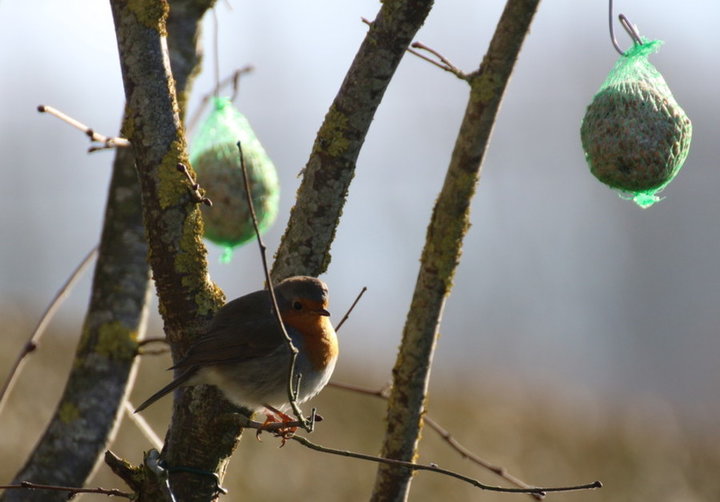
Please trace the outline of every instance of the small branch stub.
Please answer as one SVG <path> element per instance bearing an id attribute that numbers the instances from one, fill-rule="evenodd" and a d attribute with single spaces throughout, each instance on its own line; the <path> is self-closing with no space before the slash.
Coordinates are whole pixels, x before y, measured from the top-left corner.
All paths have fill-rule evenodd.
<path id="1" fill-rule="evenodd" d="M 186 165 L 182 163 L 177 163 L 177 170 L 184 174 L 190 183 L 190 189 L 191 195 L 194 201 L 198 203 L 202 203 L 209 207 L 212 207 L 212 201 L 203 194 L 204 190 L 201 189 L 199 183 L 195 182 L 192 177 Z"/>

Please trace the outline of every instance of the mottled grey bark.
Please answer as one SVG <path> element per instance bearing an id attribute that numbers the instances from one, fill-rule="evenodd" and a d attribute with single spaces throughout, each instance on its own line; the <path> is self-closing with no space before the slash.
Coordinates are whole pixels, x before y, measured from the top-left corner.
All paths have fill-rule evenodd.
<path id="1" fill-rule="evenodd" d="M 420 435 L 432 359 L 444 305 L 452 286 L 453 276 L 460 259 L 463 239 L 469 226 L 469 207 L 480 173 L 482 163 L 502 97 L 537 7 L 539 0 L 509 0 L 501 17 L 487 53 L 478 71 L 469 76 L 470 96 L 441 192 L 436 202 L 428 228 L 415 289 L 403 333 L 403 338 L 393 371 L 393 385 L 388 402 L 386 434 L 381 455 L 385 457 L 409 461 L 414 460 Z M 413 472 L 405 468 L 383 464 L 379 467 L 371 500 L 375 502 L 404 501 L 408 496 Z"/>
<path id="2" fill-rule="evenodd" d="M 29 480 L 37 483 L 70 486 L 83 486 L 112 439 L 119 423 L 126 391 L 131 387 L 134 375 L 136 346 L 147 315 L 146 303 L 149 296 L 149 273 L 140 191 L 132 150 L 120 148 L 116 152 L 97 264 L 95 270 L 90 303 L 74 365 L 65 390 L 51 423 L 14 482 Z M 168 22 L 171 57 L 177 88 L 184 104 L 193 76 L 198 72 L 199 58 L 197 47 L 199 20 L 214 0 L 176 0 Z M 66 500 L 67 495 L 61 492 L 10 490 L 3 494 L 2 500 Z M 123 130 L 133 126 L 124 121 Z"/>
<path id="3" fill-rule="evenodd" d="M 112 438 L 118 425 L 126 390 L 133 381 L 137 341 L 146 319 L 149 278 L 139 193 L 132 154 L 128 149 L 118 149 L 115 158 L 97 264 L 95 270 L 90 303 L 71 373 L 59 404 L 47 429 L 24 466 L 17 474 L 13 482 L 30 481 L 42 484 L 70 486 L 83 486 Z M 29 490 L 7 490 L 2 497 L 2 501 L 38 501 L 67 500 L 67 493 Z"/>
<path id="4" fill-rule="evenodd" d="M 326 270 L 330 261 L 330 249 L 354 173 L 357 159 L 374 116 L 394 73 L 411 41 L 431 10 L 433 0 L 386 0 L 375 18 L 319 130 L 309 159 L 304 169 L 302 181 L 297 193 L 297 199 L 277 252 L 272 272 L 273 279 L 277 281 L 293 275 L 307 275 L 318 276 Z"/>
<path id="5" fill-rule="evenodd" d="M 168 6 L 166 2 L 155 0 L 140 3 L 111 0 L 127 104 L 126 128 L 122 134 L 132 142 L 141 189 L 150 263 L 155 281 L 165 332 L 175 359 L 184 352 L 194 337 L 203 332 L 206 322 L 223 302 L 223 294 L 209 279 L 207 272 L 206 250 L 202 242 L 202 222 L 197 202 L 191 194 L 189 181 L 175 168 L 179 162 L 189 165 L 185 138 L 165 41 Z M 161 457 L 172 471 L 170 477 L 174 495 L 184 501 L 213 499 L 217 485 L 212 477 L 175 470 L 180 467 L 222 474 L 240 433 L 239 419 L 230 413 L 231 407 L 213 387 L 198 387 L 183 393 L 175 403 L 173 417 Z M 157 500 L 157 495 L 141 489 L 140 500 Z M 204 11 L 194 2 L 189 10 L 199 16 Z M 152 470 L 144 469 L 138 477 L 153 478 Z M 137 479 L 125 479 L 135 488 Z M 186 37 L 190 42 L 197 37 Z"/>

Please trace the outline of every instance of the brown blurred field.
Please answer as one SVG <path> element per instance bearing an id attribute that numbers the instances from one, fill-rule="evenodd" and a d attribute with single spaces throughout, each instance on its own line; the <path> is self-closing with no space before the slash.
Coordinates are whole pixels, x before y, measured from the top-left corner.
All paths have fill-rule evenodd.
<path id="1" fill-rule="evenodd" d="M 688 502 L 720 500 L 720 434 L 712 429 L 703 431 L 679 420 L 678 414 L 662 401 L 643 399 L 630 406 L 606 406 L 589 396 L 552 389 L 542 396 L 522 389 L 505 379 L 501 385 L 477 382 L 468 375 L 451 379 L 441 376 L 434 382 L 429 405 L 430 415 L 451 431 L 455 438 L 485 459 L 499 465 L 529 483 L 546 486 L 574 484 L 602 480 L 604 488 L 590 492 L 550 495 L 547 500 Z M 292 442 L 279 450 L 277 440 L 266 435 L 261 443 L 247 433 L 234 456 L 224 484 L 231 492 L 224 500 L 279 501 L 283 500 L 366 501 L 372 488 L 376 466 L 366 462 L 316 453 Z M 0 417 L 0 483 L 9 482 L 40 435 L 58 400 L 72 358 L 80 320 L 60 320 L 49 330 L 36 354 L 32 355 L 6 409 Z M 310 439 L 325 446 L 377 454 L 383 434 L 384 404 L 381 400 L 330 388 L 313 402 L 325 419 Z M 454 479 L 423 471 L 415 476 L 410 501 L 499 501 L 532 500 L 528 495 L 486 493 Z M 457 454 L 431 430 L 425 428 L 419 461 L 436 463 L 493 485 L 502 481 Z M 0 379 L 4 377 L 34 322 L 22 311 L 5 309 L 3 315 L 4 332 L 0 342 Z M 169 361 L 164 356 L 145 359 L 132 395 L 135 403 L 170 377 L 164 370 Z M 130 422 L 124 421 L 111 450 L 132 462 L 139 462 L 150 446 Z M 367 375 L 345 358 L 339 365 L 337 380 L 379 389 L 389 373 Z M 162 437 L 169 418 L 170 401 L 165 399 L 144 414 Z M 88 486 L 127 488 L 102 465 Z M 81 500 L 108 500 L 104 496 L 90 495 Z"/>

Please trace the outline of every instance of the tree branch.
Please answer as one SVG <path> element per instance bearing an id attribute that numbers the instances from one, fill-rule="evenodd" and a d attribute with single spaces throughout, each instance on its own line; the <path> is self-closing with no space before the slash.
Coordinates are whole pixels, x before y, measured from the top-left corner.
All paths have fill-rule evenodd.
<path id="1" fill-rule="evenodd" d="M 98 457 L 115 435 L 128 383 L 132 381 L 137 339 L 141 336 L 147 314 L 146 303 L 149 291 L 149 274 L 146 258 L 146 249 L 140 206 L 140 196 L 130 148 L 119 148 L 116 152 L 108 198 L 104 225 L 92 287 L 90 304 L 76 352 L 74 363 L 61 399 L 45 432 L 23 467 L 15 476 L 14 484 L 29 479 L 42 484 L 72 486 L 83 486 L 95 468 Z M 65 500 L 66 493 L 41 491 L 6 491 L 2 497 L 4 501 L 24 500 Z"/>
<path id="2" fill-rule="evenodd" d="M 433 4 L 432 0 L 397 0 L 384 3 L 368 32 L 319 130 L 309 159 L 303 171 L 303 178 L 297 193 L 297 199 L 278 250 L 271 274 L 275 282 L 293 275 L 307 275 L 318 276 L 326 270 L 330 262 L 330 249 L 354 172 L 358 156 L 370 125 L 397 67 L 414 36 L 423 23 Z"/>
<path id="3" fill-rule="evenodd" d="M 414 457 L 419 439 L 432 359 L 443 308 L 452 286 L 453 276 L 460 258 L 463 239 L 469 226 L 469 210 L 492 129 L 503 94 L 539 0 L 509 0 L 500 19 L 487 53 L 478 72 L 470 76 L 470 96 L 442 189 L 433 210 L 414 293 L 404 329 L 402 342 L 393 371 L 393 386 L 389 397 L 387 415 L 387 429 L 381 457 L 410 461 Z M 380 465 L 372 498 L 372 502 L 399 501 L 407 500 L 413 470 L 398 466 Z"/>
<path id="4" fill-rule="evenodd" d="M 168 20 L 168 3 L 161 0 L 138 2 L 111 0 L 127 104 L 126 127 L 122 132 L 131 142 L 141 187 L 144 219 L 149 247 L 149 255 L 165 329 L 174 360 L 183 355 L 195 337 L 204 331 L 207 321 L 223 303 L 223 293 L 208 278 L 206 250 L 202 242 L 202 219 L 188 178 L 176 169 L 179 163 L 189 166 L 186 144 L 181 118 L 181 106 L 186 100 L 187 78 L 195 72 L 198 59 L 196 43 L 199 18 L 213 4 L 212 0 L 176 0 L 171 3 L 171 14 Z M 162 454 L 164 462 L 171 466 L 192 466 L 204 471 L 221 473 L 235 447 L 240 430 L 239 422 L 230 415 L 231 407 L 216 388 L 201 386 L 177 395 L 171 424 Z M 175 496 L 184 501 L 213 499 L 215 492 L 215 482 L 207 477 L 172 471 L 170 475 Z M 174 78 L 170 70 L 167 46 L 173 47 Z M 143 465 L 145 477 L 159 480 L 156 473 Z M 177 57 L 190 58 L 190 63 L 179 66 Z M 166 19 L 170 30 L 166 45 Z M 180 21 L 181 13 L 189 19 Z M 180 92 L 176 97 L 176 82 Z"/>

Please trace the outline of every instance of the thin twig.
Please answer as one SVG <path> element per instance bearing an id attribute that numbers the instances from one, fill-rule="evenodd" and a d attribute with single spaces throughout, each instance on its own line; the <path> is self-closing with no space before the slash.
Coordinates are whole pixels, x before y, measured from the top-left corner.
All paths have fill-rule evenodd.
<path id="1" fill-rule="evenodd" d="M 378 390 L 370 389 L 350 384 L 332 381 L 327 384 L 329 388 L 330 387 L 334 387 L 343 390 L 347 390 L 353 392 L 371 396 L 381 398 L 379 399 L 387 400 L 389 393 L 390 385 Z"/>
<path id="2" fill-rule="evenodd" d="M 110 496 L 115 496 L 130 499 L 134 498 L 134 494 L 129 493 L 116 489 L 93 488 L 71 487 L 33 483 L 28 481 L 24 481 L 16 485 L 0 485 L 0 490 L 18 489 L 39 490 L 59 491 L 68 492 L 68 499 L 79 493 L 92 493 Z"/>
<path id="3" fill-rule="evenodd" d="M 135 407 L 127 398 L 123 404 L 125 415 L 131 420 L 150 443 L 158 450 L 162 450 L 163 442 L 144 418 L 139 414 L 134 413 Z"/>
<path id="4" fill-rule="evenodd" d="M 229 76 L 217 83 L 211 92 L 203 96 L 197 108 L 188 122 L 188 131 L 192 131 L 196 127 L 199 120 L 207 105 L 211 98 L 218 95 L 221 89 L 232 84 L 233 92 L 231 96 L 231 101 L 235 100 L 238 94 L 240 78 L 243 74 L 251 73 L 255 68 L 251 65 L 246 66 L 236 70 Z"/>
<path id="5" fill-rule="evenodd" d="M 156 343 L 160 343 L 167 344 L 167 339 L 164 337 L 149 337 L 151 338 L 146 338 L 138 342 L 138 347 L 142 347 L 149 344 Z"/>
<path id="6" fill-rule="evenodd" d="M 137 351 L 137 355 L 140 356 L 155 356 L 162 355 L 166 354 L 170 352 L 170 348 L 163 348 L 159 349 L 140 349 Z"/>
<path id="7" fill-rule="evenodd" d="M 490 471 L 514 485 L 521 488 L 531 488 L 528 484 L 516 477 L 508 473 L 506 469 L 502 467 L 494 465 L 478 456 L 473 452 L 456 440 L 448 430 L 444 428 L 428 414 L 424 414 L 424 419 L 425 423 L 438 434 L 446 443 L 463 457 L 473 462 Z M 378 390 L 370 389 L 351 384 L 336 382 L 330 382 L 328 385 L 336 388 L 379 398 L 384 400 L 388 400 L 390 385 L 386 386 Z M 539 501 L 543 498 L 540 494 L 532 493 L 530 494 Z"/>
<path id="8" fill-rule="evenodd" d="M 539 487 L 517 488 L 509 488 L 485 484 L 475 479 L 450 470 L 441 468 L 434 464 L 427 465 L 363 454 L 346 450 L 341 450 L 327 447 L 313 443 L 303 436 L 292 436 L 290 439 L 294 440 L 307 447 L 316 451 L 336 455 L 366 460 L 378 463 L 400 466 L 414 470 L 422 470 L 434 472 L 459 479 L 481 489 L 490 491 L 510 493 L 525 493 L 536 494 L 542 496 L 549 492 L 563 492 L 596 489 L 602 487 L 602 483 L 598 481 L 586 484 L 562 487 Z"/>
<path id="9" fill-rule="evenodd" d="M 341 319 L 335 328 L 336 333 L 338 331 L 349 317 L 349 316 L 363 295 L 367 291 L 367 287 L 363 287 L 358 295 L 345 314 Z"/>
<path id="10" fill-rule="evenodd" d="M 217 10 L 216 11 L 216 6 L 211 9 L 213 22 L 213 45 L 214 79 L 215 85 L 214 96 L 218 97 L 220 76 L 219 45 L 219 30 Z"/>
<path id="11" fill-rule="evenodd" d="M 27 356 L 37 348 L 40 339 L 44 333 L 51 320 L 73 287 L 84 271 L 96 256 L 98 251 L 98 245 L 88 253 L 68 278 L 65 283 L 57 292 L 55 296 L 48 306 L 17 358 L 10 370 L 7 378 L 0 391 L 0 413 L 1 413 L 22 366 Z"/>
<path id="12" fill-rule="evenodd" d="M 94 145 L 88 149 L 88 153 L 100 150 L 121 147 L 125 148 L 130 146 L 129 140 L 121 137 L 109 137 L 98 133 L 88 126 L 53 107 L 45 105 L 38 105 L 37 110 L 42 113 L 47 113 L 60 119 L 83 132 L 89 137 L 92 142 L 100 143 L 100 146 Z"/>
<path id="13" fill-rule="evenodd" d="M 411 48 L 406 49 L 406 51 L 425 61 L 430 63 L 445 71 L 449 72 L 461 79 L 466 81 L 471 77 L 465 73 L 454 65 L 446 58 L 436 51 L 419 42 L 415 42 L 411 44 Z M 413 49 L 419 49 L 424 50 L 438 58 L 439 62 L 415 50 Z M 369 26 L 373 23 L 362 16 L 361 21 Z"/>
<path id="14" fill-rule="evenodd" d="M 521 488 L 530 488 L 528 484 L 507 472 L 505 468 L 491 464 L 478 456 L 470 450 L 464 446 L 451 435 L 451 433 L 439 425 L 436 421 L 426 414 L 424 417 L 425 423 L 439 434 L 442 439 L 446 442 L 463 457 L 477 464 L 490 471 L 514 485 Z M 532 492 L 531 495 L 538 500 L 542 499 L 541 495 Z"/>
<path id="15" fill-rule="evenodd" d="M 295 374 L 295 368 L 296 362 L 299 352 L 286 330 L 280 313 L 274 289 L 267 264 L 266 247 L 261 237 L 257 218 L 252 200 L 250 185 L 247 171 L 242 150 L 242 144 L 238 140 L 237 145 L 239 151 L 241 168 L 243 176 L 245 192 L 259 248 L 267 286 L 269 291 L 275 316 L 279 326 L 282 332 L 291 355 L 288 372 L 288 397 L 294 414 L 298 421 L 303 423 L 302 427 L 309 432 L 312 432 L 314 424 L 315 410 L 312 413 L 310 419 L 306 419 L 303 415 L 297 403 L 297 397 L 299 393 L 301 374 Z"/>
<path id="16" fill-rule="evenodd" d="M 415 42 L 411 44 L 412 50 L 408 48 L 408 52 L 444 70 L 453 74 L 459 78 L 466 81 L 469 79 L 469 75 L 465 73 L 454 65 L 446 58 L 441 54 L 433 49 L 419 42 Z M 420 49 L 428 52 L 437 58 L 440 62 L 428 57 L 413 49 Z"/>

